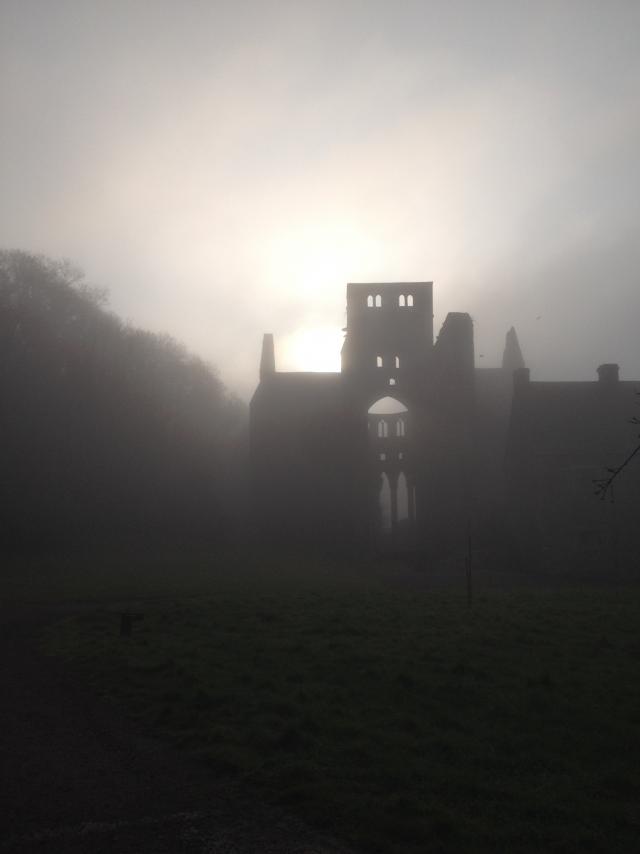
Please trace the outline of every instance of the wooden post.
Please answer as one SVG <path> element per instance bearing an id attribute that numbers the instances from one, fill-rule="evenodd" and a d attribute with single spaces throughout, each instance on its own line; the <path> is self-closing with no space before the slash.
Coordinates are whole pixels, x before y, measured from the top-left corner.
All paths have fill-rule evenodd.
<path id="1" fill-rule="evenodd" d="M 467 541 L 466 570 L 467 602 L 468 609 L 472 607 L 472 581 L 471 538 L 471 522 L 469 518 L 468 522 Z"/>

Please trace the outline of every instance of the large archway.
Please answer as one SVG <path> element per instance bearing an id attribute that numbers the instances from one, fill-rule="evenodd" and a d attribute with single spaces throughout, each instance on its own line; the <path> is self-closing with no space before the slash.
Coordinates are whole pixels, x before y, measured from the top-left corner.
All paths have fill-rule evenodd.
<path id="1" fill-rule="evenodd" d="M 399 533 L 406 532 L 413 522 L 413 486 L 409 474 L 411 462 L 410 453 L 410 410 L 401 400 L 390 396 L 381 396 L 370 405 L 367 412 L 369 461 L 371 476 L 372 527 L 375 536 L 385 538 L 390 535 L 392 541 L 397 542 Z"/>
<path id="2" fill-rule="evenodd" d="M 399 413 L 408 412 L 408 407 L 396 397 L 390 396 L 380 396 L 368 407 L 368 415 L 401 414 Z"/>

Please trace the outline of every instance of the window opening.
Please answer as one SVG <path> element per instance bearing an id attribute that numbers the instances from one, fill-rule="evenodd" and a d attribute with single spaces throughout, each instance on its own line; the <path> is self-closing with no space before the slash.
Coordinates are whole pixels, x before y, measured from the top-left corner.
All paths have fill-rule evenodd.
<path id="1" fill-rule="evenodd" d="M 374 299 L 372 295 L 368 295 L 367 298 L 367 307 L 373 307 L 374 305 Z"/>
<path id="2" fill-rule="evenodd" d="M 392 377 L 393 378 L 389 378 L 389 385 L 391 386 L 395 386 L 396 384 L 396 379 Z"/>
<path id="3" fill-rule="evenodd" d="M 383 419 L 378 422 L 378 437 L 384 438 L 388 437 L 388 423 Z"/>
<path id="4" fill-rule="evenodd" d="M 394 397 L 386 396 L 379 399 L 369 408 L 368 413 L 374 416 L 399 415 L 402 413 L 407 413 L 408 411 L 407 407 Z"/>
<path id="5" fill-rule="evenodd" d="M 395 358 L 395 366 L 396 368 L 400 368 L 400 359 L 398 355 L 396 355 Z"/>
<path id="6" fill-rule="evenodd" d="M 409 307 L 413 307 L 414 303 L 413 295 L 408 295 L 407 298 L 407 306 Z"/>
<path id="7" fill-rule="evenodd" d="M 379 367 L 383 367 L 383 360 L 382 356 L 376 356 L 376 366 Z"/>
<path id="8" fill-rule="evenodd" d="M 399 298 L 398 303 L 400 307 L 405 307 L 405 297 L 404 295 L 400 295 Z"/>
<path id="9" fill-rule="evenodd" d="M 375 306 L 377 307 L 381 307 L 382 303 L 382 300 L 380 295 L 376 295 L 375 300 Z"/>
<path id="10" fill-rule="evenodd" d="M 385 453 L 381 453 L 379 456 L 380 461 L 386 461 L 386 455 Z"/>
<path id="11" fill-rule="evenodd" d="M 391 492 L 389 480 L 386 474 L 382 474 L 381 486 L 379 496 L 379 502 L 380 524 L 382 531 L 387 532 L 391 530 Z"/>
<path id="12" fill-rule="evenodd" d="M 396 423 L 396 435 L 400 437 L 405 436 L 405 424 L 404 419 L 398 419 Z"/>

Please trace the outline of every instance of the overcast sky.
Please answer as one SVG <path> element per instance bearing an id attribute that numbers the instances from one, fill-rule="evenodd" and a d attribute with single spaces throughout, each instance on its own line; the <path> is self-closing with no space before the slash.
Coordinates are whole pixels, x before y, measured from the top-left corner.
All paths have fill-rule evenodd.
<path id="1" fill-rule="evenodd" d="M 92 283 L 109 288 L 111 309 L 140 326 L 167 331 L 216 366 L 229 385 L 247 398 L 255 386 L 261 334 L 275 332 L 279 368 L 337 368 L 347 281 L 433 280 L 437 328 L 448 311 L 469 311 L 475 320 L 477 364 L 497 365 L 507 327 L 515 324 L 534 379 L 593 378 L 600 362 L 620 361 L 623 379 L 640 379 L 640 1 L 478 2 L 387 0 L 295 2 L 178 0 L 0 0 L 0 244 L 73 259 Z"/>

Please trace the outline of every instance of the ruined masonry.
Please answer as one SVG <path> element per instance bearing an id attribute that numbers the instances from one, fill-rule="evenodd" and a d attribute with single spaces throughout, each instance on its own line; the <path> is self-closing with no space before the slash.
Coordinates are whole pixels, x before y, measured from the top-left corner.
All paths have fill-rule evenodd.
<path id="1" fill-rule="evenodd" d="M 507 332 L 501 367 L 475 368 L 473 324 L 467 313 L 449 313 L 434 343 L 433 332 L 433 290 L 431 282 L 347 284 L 347 320 L 339 373 L 277 372 L 273 335 L 264 335 L 258 387 L 250 404 L 253 522 L 265 540 L 342 547 L 371 547 L 418 551 L 441 556 L 461 552 L 472 533 L 476 549 L 499 559 L 543 560 L 550 547 L 565 560 L 579 560 L 587 531 L 591 558 L 610 552 L 610 524 L 590 489 L 590 479 L 618 460 L 635 437 L 627 428 L 640 384 L 619 382 L 617 365 L 601 365 L 598 380 L 591 383 L 531 383 L 514 328 Z M 638 478 L 627 478 L 634 491 Z"/>

